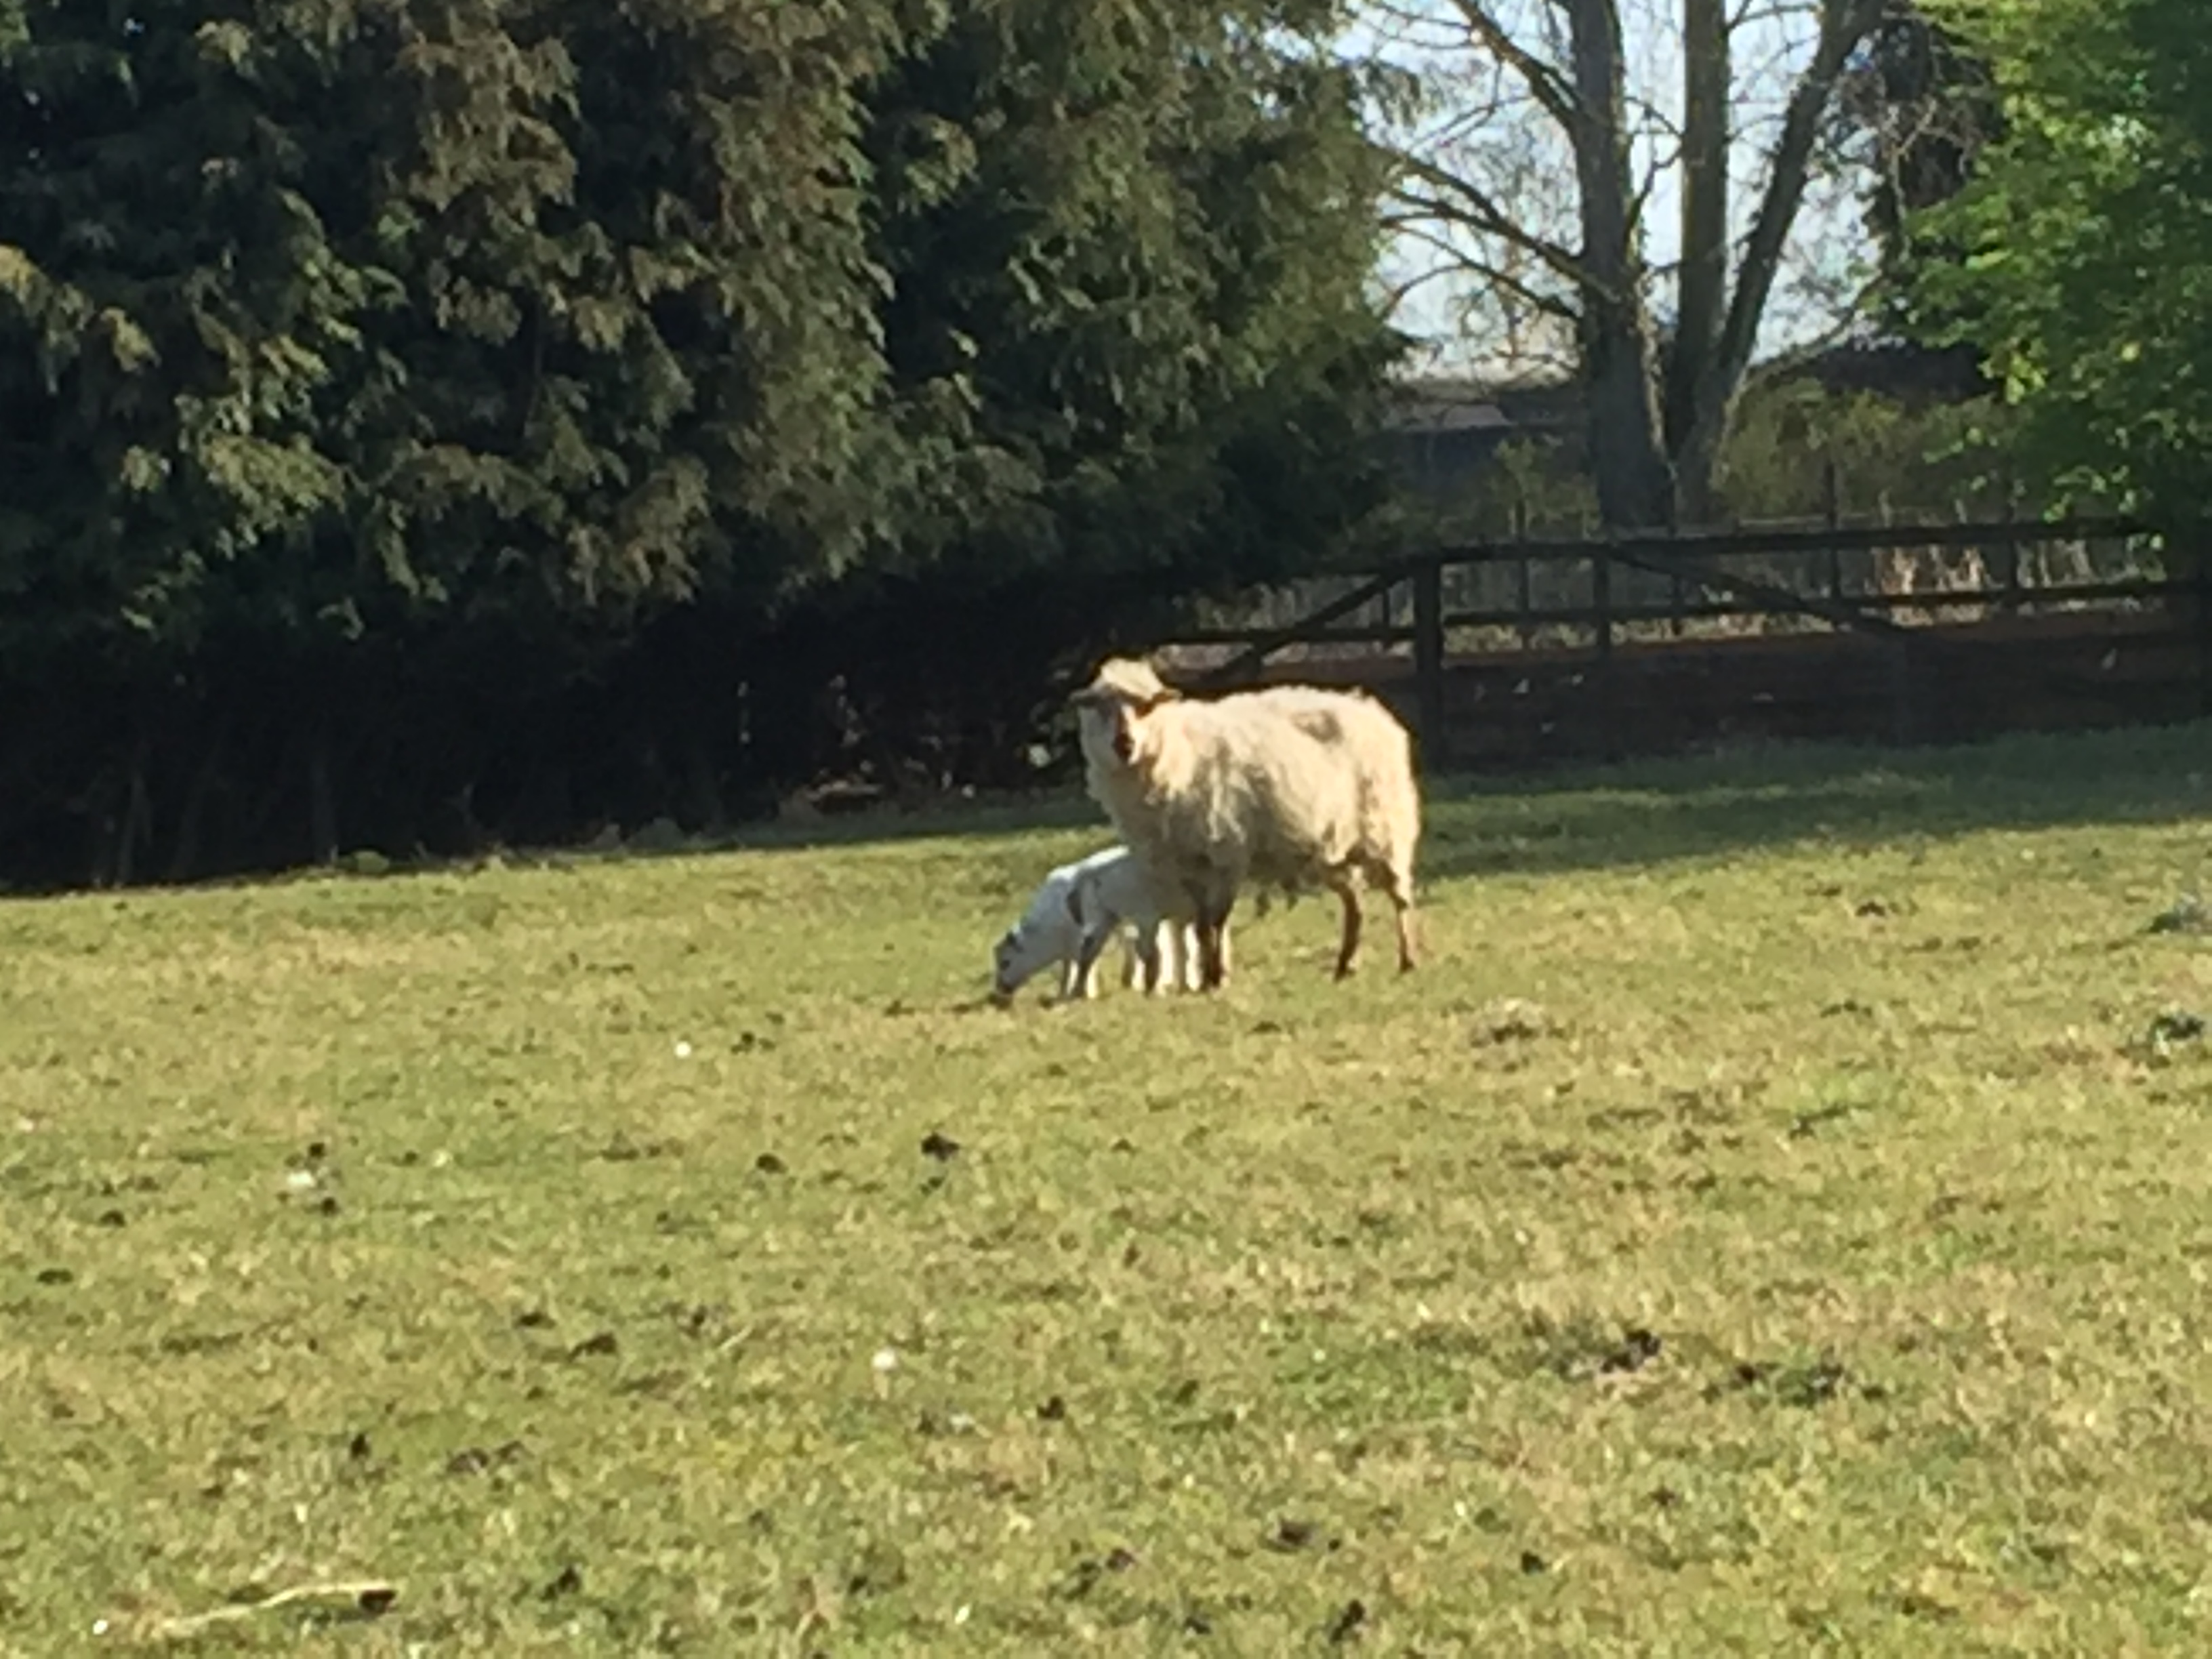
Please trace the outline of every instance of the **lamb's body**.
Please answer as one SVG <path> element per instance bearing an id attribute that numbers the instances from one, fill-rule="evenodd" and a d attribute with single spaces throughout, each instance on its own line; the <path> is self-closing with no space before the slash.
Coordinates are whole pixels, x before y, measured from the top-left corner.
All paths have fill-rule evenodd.
<path id="1" fill-rule="evenodd" d="M 1127 945 L 1125 984 L 1152 994 L 1170 987 L 1199 988 L 1195 933 L 1188 924 L 1164 920 L 1162 897 L 1152 871 L 1124 848 L 1115 846 L 1049 872 L 1023 915 L 999 942 L 994 956 L 994 994 L 1004 1000 L 1045 967 L 1060 965 L 1063 1000 L 1096 997 L 1097 959 L 1118 932 Z"/>
<path id="2" fill-rule="evenodd" d="M 1109 660 L 1079 699 L 1088 786 L 1135 854 L 1155 869 L 1170 914 L 1197 924 L 1204 985 L 1218 986 L 1226 973 L 1221 933 L 1242 886 L 1327 887 L 1339 893 L 1345 909 L 1338 974 L 1352 971 L 1362 924 L 1356 890 L 1361 875 L 1388 889 L 1399 908 L 1401 967 L 1413 966 L 1411 863 L 1419 817 L 1404 729 L 1374 702 L 1302 687 L 1206 701 L 1178 698 L 1141 662 Z M 1407 805 L 1391 796 L 1395 769 L 1402 775 L 1413 831 L 1405 834 Z"/>

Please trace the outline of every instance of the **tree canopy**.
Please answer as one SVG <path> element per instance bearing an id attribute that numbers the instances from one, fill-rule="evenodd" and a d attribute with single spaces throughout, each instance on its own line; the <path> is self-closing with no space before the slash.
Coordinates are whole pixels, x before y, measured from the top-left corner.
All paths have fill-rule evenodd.
<path id="1" fill-rule="evenodd" d="M 2008 126 L 2002 143 L 1982 154 L 1974 182 L 1953 203 L 1916 219 L 1915 234 L 1934 248 L 1963 254 L 1922 265 L 1915 290 L 1925 327 L 1979 347 L 2021 416 L 2021 459 L 2073 489 L 2150 511 L 2200 511 L 2203 465 L 2212 453 L 2212 34 L 2195 0 L 1950 0 L 1945 16 L 1994 63 Z"/>
<path id="2" fill-rule="evenodd" d="M 0 396 L 14 478 L 3 540 L 7 581 L 70 606 L 96 593 L 131 625 L 163 634 L 230 611 L 359 629 L 378 605 L 478 602 L 604 612 L 721 584 L 766 597 L 866 561 L 928 558 L 979 537 L 1040 556 L 1146 520 L 1148 550 L 1218 489 L 1226 437 L 1249 435 L 1255 399 L 1282 406 L 1374 363 L 1381 333 L 1360 290 L 1372 252 L 1369 159 L 1341 74 L 1277 35 L 1329 27 L 1325 5 L 1187 3 L 721 4 L 685 0 L 259 0 L 210 18 L 64 2 L 40 9 L 8 56 L 0 131 Z"/>
<path id="3" fill-rule="evenodd" d="M 1342 19 L 1333 0 L 239 0 L 218 8 L 0 3 L 0 645 L 15 676 L 215 677 L 252 651 L 283 654 L 310 686 L 346 653 L 496 637 L 514 696 L 625 648 L 659 617 L 700 609 L 738 652 L 815 601 L 860 604 L 878 580 L 980 592 L 1046 575 L 1176 591 L 1297 570 L 1357 521 L 1376 496 L 1377 471 L 1358 441 L 1394 343 L 1369 292 L 1382 175 L 1351 76 L 1325 48 Z"/>

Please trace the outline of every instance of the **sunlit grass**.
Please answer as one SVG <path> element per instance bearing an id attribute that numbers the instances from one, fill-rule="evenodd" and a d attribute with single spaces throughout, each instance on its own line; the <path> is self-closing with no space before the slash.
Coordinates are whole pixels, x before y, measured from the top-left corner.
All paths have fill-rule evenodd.
<path id="1" fill-rule="evenodd" d="M 1436 792 L 1424 971 L 1332 984 L 1333 904 L 1244 918 L 1226 996 L 980 1009 L 991 943 L 1045 868 L 1104 839 L 1094 830 L 940 831 L 899 841 L 6 904 L 0 927 L 0 1650 L 40 1656 L 99 1649 L 239 1597 L 325 1579 L 389 1579 L 398 1596 L 373 1620 L 271 1611 L 200 1638 L 210 1650 L 398 1652 L 1297 1651 L 1667 1653 L 2203 1650 L 2212 1516 L 2212 1062 L 2167 1012 L 2212 1012 L 2209 947 L 2147 926 L 2204 874 L 2203 729 L 1899 759 L 1826 752 L 1642 769 L 1562 784 Z"/>

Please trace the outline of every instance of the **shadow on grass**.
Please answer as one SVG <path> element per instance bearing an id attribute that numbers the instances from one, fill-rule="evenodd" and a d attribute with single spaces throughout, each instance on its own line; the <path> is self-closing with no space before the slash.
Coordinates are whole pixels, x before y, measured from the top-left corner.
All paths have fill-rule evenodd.
<path id="1" fill-rule="evenodd" d="M 2094 733 L 2015 736 L 1957 748 L 1901 750 L 1836 745 L 1794 746 L 1573 771 L 1535 780 L 1441 780 L 1431 787 L 1422 873 L 1430 881 L 1507 870 L 1535 873 L 1719 857 L 1741 851 L 1814 841 L 1845 848 L 1952 837 L 1980 830 L 2179 822 L 2212 814 L 2212 723 Z"/>
<path id="2" fill-rule="evenodd" d="M 1967 746 L 1905 750 L 1827 744 L 1791 744 L 1504 778 L 1448 775 L 1425 781 L 1425 823 L 1419 871 L 1424 883 L 1505 872 L 1537 874 L 1694 860 L 1803 842 L 1870 847 L 1906 839 L 1943 838 L 1984 830 L 2176 822 L 2212 815 L 2212 721 L 2106 732 L 2014 736 Z M 811 852 L 955 840 L 994 856 L 1004 844 L 1042 832 L 1089 830 L 1101 847 L 1113 839 L 1110 826 L 1078 783 L 1013 797 L 742 826 L 726 834 L 611 848 L 501 849 L 484 855 L 419 861 L 352 855 L 335 872 L 317 869 L 215 879 L 197 887 L 264 886 L 337 875 L 404 877 L 478 868 L 489 863 L 581 866 L 729 853 Z"/>
<path id="3" fill-rule="evenodd" d="M 2093 733 L 2016 735 L 1972 745 L 1908 750 L 1823 744 L 1790 745 L 1505 778 L 1439 777 L 1428 782 L 1421 870 L 1425 882 L 1510 870 L 1538 873 L 1726 856 L 1729 853 L 1814 841 L 1849 847 L 1954 836 L 1985 830 L 2177 822 L 2212 815 L 2212 722 Z M 1096 829 L 1103 843 L 1112 831 L 1079 788 L 1025 802 L 892 817 L 865 814 L 816 826 L 777 826 L 731 838 L 733 848 L 828 848 L 939 837 L 988 841 L 1050 830 Z"/>
<path id="4" fill-rule="evenodd" d="M 1542 873 L 1695 860 L 1809 841 L 1848 847 L 1953 836 L 1984 830 L 2173 822 L 2212 815 L 2212 722 L 2105 732 L 2013 736 L 1967 746 L 1905 750 L 1856 745 L 1793 744 L 1504 778 L 1437 777 L 1425 783 L 1425 821 L 1420 868 L 1423 883 L 1502 872 Z M 1016 799 L 957 803 L 907 811 L 870 811 L 808 823 L 750 825 L 720 838 L 606 854 L 619 859 L 690 856 L 720 851 L 817 851 L 952 839 L 977 846 L 979 854 L 1037 832 L 1090 830 L 1102 846 L 1114 835 L 1102 811 L 1075 784 Z M 538 857 L 592 859 L 591 853 L 550 854 Z"/>

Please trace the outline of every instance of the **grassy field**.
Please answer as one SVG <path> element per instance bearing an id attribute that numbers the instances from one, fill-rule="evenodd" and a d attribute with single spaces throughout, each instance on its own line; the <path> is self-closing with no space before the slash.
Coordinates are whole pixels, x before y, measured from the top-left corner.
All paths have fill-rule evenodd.
<path id="1" fill-rule="evenodd" d="M 387 1581 L 380 1617 L 307 1601 L 203 1628 L 186 1650 L 377 1653 L 1882 1653 L 2212 1651 L 2212 1060 L 2182 1014 L 2212 1011 L 2212 943 L 2149 925 L 2205 876 L 2210 732 L 2197 729 L 1894 758 L 1826 750 L 1435 793 L 1427 851 L 1429 965 L 1401 981 L 1381 929 L 1365 974 L 1333 984 L 1331 905 L 1246 917 L 1225 997 L 983 1009 L 989 945 L 1047 866 L 1102 836 L 981 820 L 895 840 L 0 904 L 0 1650 L 39 1656 L 115 1650 L 183 1618 L 319 1580 Z"/>

